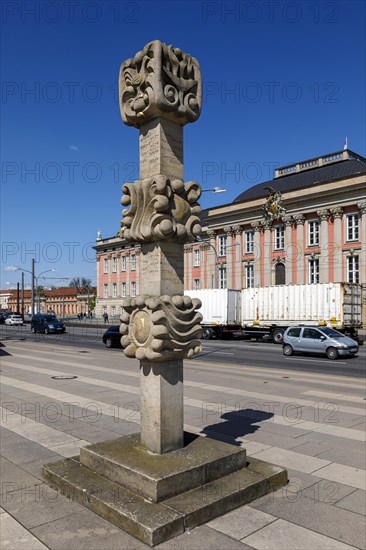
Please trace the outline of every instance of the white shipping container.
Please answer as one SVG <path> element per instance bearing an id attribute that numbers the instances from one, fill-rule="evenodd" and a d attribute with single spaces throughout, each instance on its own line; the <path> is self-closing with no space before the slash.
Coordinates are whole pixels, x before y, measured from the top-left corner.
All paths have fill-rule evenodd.
<path id="1" fill-rule="evenodd" d="M 202 324 L 225 325 L 240 325 L 241 321 L 241 294 L 240 290 L 224 289 L 203 289 L 199 290 L 186 290 L 184 294 L 191 297 L 200 299 L 202 303 L 202 308 L 199 310 L 203 316 Z"/>
<path id="2" fill-rule="evenodd" d="M 301 323 L 316 324 L 324 322 L 339 328 L 346 325 L 357 326 L 361 324 L 361 290 L 359 285 L 353 285 L 345 283 L 323 283 L 311 285 L 283 285 L 244 289 L 241 294 L 242 298 L 241 310 L 243 315 L 241 321 L 243 325 L 257 324 L 268 325 L 274 324 L 283 325 Z"/>

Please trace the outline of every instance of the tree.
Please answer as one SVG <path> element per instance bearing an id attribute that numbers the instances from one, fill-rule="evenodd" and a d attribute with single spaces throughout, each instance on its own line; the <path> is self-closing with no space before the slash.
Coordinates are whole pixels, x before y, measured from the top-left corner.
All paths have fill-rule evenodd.
<path id="1" fill-rule="evenodd" d="M 73 287 L 78 289 L 78 292 L 82 294 L 86 294 L 90 288 L 91 283 L 91 279 L 90 279 L 83 277 L 75 277 L 69 282 L 69 287 Z"/>

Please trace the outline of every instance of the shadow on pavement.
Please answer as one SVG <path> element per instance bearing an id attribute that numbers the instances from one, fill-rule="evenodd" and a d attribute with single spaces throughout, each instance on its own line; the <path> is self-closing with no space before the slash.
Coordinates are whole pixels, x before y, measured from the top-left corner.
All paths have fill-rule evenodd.
<path id="1" fill-rule="evenodd" d="M 230 441 L 233 445 L 241 445 L 240 441 L 235 441 L 236 439 L 243 436 L 254 433 L 261 428 L 256 424 L 274 417 L 273 413 L 266 412 L 253 409 L 242 409 L 225 413 L 219 418 L 223 419 L 218 423 L 207 426 L 202 430 L 202 433 L 206 433 L 210 438 L 221 440 L 225 440 L 229 439 L 234 441 Z"/>

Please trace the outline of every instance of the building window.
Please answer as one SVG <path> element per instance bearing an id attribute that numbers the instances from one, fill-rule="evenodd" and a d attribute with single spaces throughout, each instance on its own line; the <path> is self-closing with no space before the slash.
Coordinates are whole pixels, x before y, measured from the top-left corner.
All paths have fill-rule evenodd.
<path id="1" fill-rule="evenodd" d="M 312 259 L 310 260 L 309 261 L 309 283 L 311 284 L 315 284 L 319 283 L 319 259 Z"/>
<path id="2" fill-rule="evenodd" d="M 120 306 L 120 314 L 121 316 L 124 312 L 124 307 L 122 306 Z"/>
<path id="3" fill-rule="evenodd" d="M 275 269 L 275 285 L 282 285 L 286 284 L 286 274 L 285 265 L 282 263 L 277 263 Z"/>
<path id="4" fill-rule="evenodd" d="M 253 265 L 249 265 L 245 267 L 246 284 L 246 288 L 253 288 L 254 286 L 254 267 Z"/>
<path id="5" fill-rule="evenodd" d="M 122 297 L 126 297 L 126 284 L 127 283 L 123 282 L 122 283 L 121 289 Z"/>
<path id="6" fill-rule="evenodd" d="M 227 267 L 220 267 L 219 270 L 219 288 L 222 289 L 226 289 L 227 287 L 226 268 Z"/>
<path id="7" fill-rule="evenodd" d="M 108 284 L 104 284 L 104 292 L 103 296 L 104 298 L 108 298 Z"/>
<path id="8" fill-rule="evenodd" d="M 284 249 L 284 227 L 282 224 L 281 226 L 277 226 L 275 229 L 275 241 L 274 246 L 275 244 L 275 250 L 280 250 Z"/>
<path id="9" fill-rule="evenodd" d="M 254 231 L 250 231 L 246 232 L 245 252 L 249 254 L 254 252 Z"/>
<path id="10" fill-rule="evenodd" d="M 136 269 L 136 256 L 135 254 L 131 254 L 131 271 L 135 271 Z"/>
<path id="11" fill-rule="evenodd" d="M 316 219 L 316 221 L 309 221 L 308 224 L 308 245 L 310 246 L 314 246 L 319 245 L 319 223 Z"/>
<path id="12" fill-rule="evenodd" d="M 112 316 L 115 316 L 116 314 L 116 306 L 112 306 L 111 310 L 112 312 Z"/>
<path id="13" fill-rule="evenodd" d="M 226 249 L 227 237 L 224 235 L 220 236 L 219 237 L 219 242 L 218 255 L 222 257 L 222 256 L 226 256 Z"/>
<path id="14" fill-rule="evenodd" d="M 199 290 L 200 288 L 200 279 L 194 279 L 194 290 Z"/>
<path id="15" fill-rule="evenodd" d="M 121 256 L 121 271 L 126 271 L 126 256 Z"/>
<path id="16" fill-rule="evenodd" d="M 194 252 L 194 267 L 199 267 L 200 265 L 200 251 L 199 249 L 195 249 Z"/>
<path id="17" fill-rule="evenodd" d="M 134 297 L 136 296 L 136 282 L 131 282 L 131 296 Z"/>
<path id="18" fill-rule="evenodd" d="M 352 215 L 347 215 L 347 241 L 358 241 L 359 239 L 359 218 L 358 214 L 350 214 Z"/>
<path id="19" fill-rule="evenodd" d="M 112 262 L 112 272 L 115 273 L 117 272 L 117 264 L 118 260 L 117 257 L 113 257 Z"/>
<path id="20" fill-rule="evenodd" d="M 104 259 L 104 274 L 107 274 L 109 270 L 108 269 L 108 259 Z"/>
<path id="21" fill-rule="evenodd" d="M 359 257 L 358 255 L 354 255 L 352 256 L 348 256 L 347 259 L 347 282 L 352 283 L 359 283 Z"/>
<path id="22" fill-rule="evenodd" d="M 115 283 L 113 283 L 112 290 L 112 296 L 113 298 L 117 298 L 117 284 Z"/>

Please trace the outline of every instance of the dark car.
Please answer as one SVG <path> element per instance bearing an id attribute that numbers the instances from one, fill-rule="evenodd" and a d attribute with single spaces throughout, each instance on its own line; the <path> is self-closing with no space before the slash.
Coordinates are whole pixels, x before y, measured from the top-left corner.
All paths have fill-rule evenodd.
<path id="1" fill-rule="evenodd" d="M 54 314 L 36 314 L 32 316 L 31 325 L 31 330 L 33 333 L 40 332 L 47 334 L 52 333 L 65 333 L 65 327 L 64 323 L 57 318 Z"/>
<path id="2" fill-rule="evenodd" d="M 121 344 L 120 340 L 122 335 L 119 331 L 119 325 L 115 325 L 117 326 L 110 326 L 103 335 L 102 340 L 106 347 L 109 348 L 116 346 L 117 347 L 122 347 Z"/>

